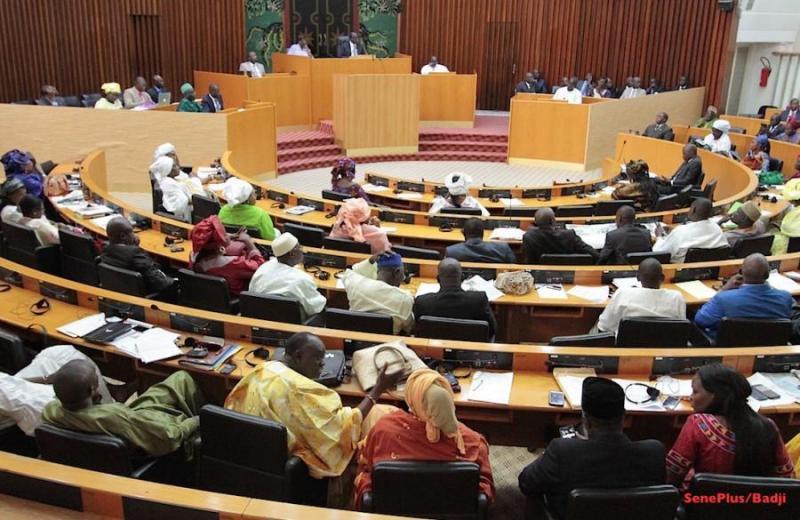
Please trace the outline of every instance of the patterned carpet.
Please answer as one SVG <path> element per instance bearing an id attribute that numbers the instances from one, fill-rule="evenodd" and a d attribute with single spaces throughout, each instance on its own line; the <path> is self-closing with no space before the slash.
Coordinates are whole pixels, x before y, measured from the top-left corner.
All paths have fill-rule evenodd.
<path id="1" fill-rule="evenodd" d="M 518 477 L 523 469 L 541 454 L 541 449 L 534 453 L 528 452 L 526 448 L 520 447 L 498 446 L 490 446 L 490 459 L 496 490 L 496 498 L 494 504 L 490 507 L 489 515 L 492 520 L 520 520 L 524 519 L 525 499 L 518 487 Z"/>

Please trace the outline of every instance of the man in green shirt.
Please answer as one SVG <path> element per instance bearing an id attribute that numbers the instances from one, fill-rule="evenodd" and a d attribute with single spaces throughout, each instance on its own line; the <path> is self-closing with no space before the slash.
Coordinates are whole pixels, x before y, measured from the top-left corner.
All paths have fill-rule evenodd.
<path id="1" fill-rule="evenodd" d="M 236 178 L 231 178 L 226 181 L 223 194 L 227 204 L 221 208 L 218 216 L 223 225 L 235 225 L 258 230 L 261 239 L 274 240 L 277 234 L 273 226 L 272 220 L 267 212 L 259 207 L 255 206 L 256 196 L 252 186 L 248 183 Z"/>
<path id="2" fill-rule="evenodd" d="M 705 114 L 705 115 L 694 122 L 693 127 L 711 129 L 714 123 L 719 117 L 719 112 L 717 108 L 713 105 L 709 105 Z"/>
<path id="3" fill-rule="evenodd" d="M 162 382 L 152 386 L 129 405 L 120 403 L 98 404 L 98 377 L 92 365 L 85 360 L 73 360 L 61 367 L 53 376 L 53 388 L 57 399 L 47 404 L 42 413 L 43 422 L 71 430 L 116 436 L 151 456 L 162 456 L 176 451 L 183 445 L 190 450 L 192 438 L 197 434 L 199 426 L 198 412 L 205 402 L 202 394 L 189 374 L 183 371 L 176 372 Z"/>
<path id="4" fill-rule="evenodd" d="M 177 109 L 177 112 L 195 112 L 199 113 L 203 112 L 202 106 L 198 103 L 197 103 L 194 89 L 192 85 L 188 83 L 184 83 L 181 87 L 180 90 L 183 97 L 182 98 Z"/>

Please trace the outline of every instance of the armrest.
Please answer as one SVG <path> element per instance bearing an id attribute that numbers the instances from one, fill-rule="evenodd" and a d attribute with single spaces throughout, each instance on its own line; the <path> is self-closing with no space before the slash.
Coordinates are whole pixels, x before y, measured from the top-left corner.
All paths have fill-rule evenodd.
<path id="1" fill-rule="evenodd" d="M 304 325 L 308 326 L 321 327 L 325 327 L 324 310 L 318 314 L 313 315 L 308 317 L 303 323 Z"/>
<path id="2" fill-rule="evenodd" d="M 374 508 L 372 492 L 367 490 L 362 496 L 361 511 L 366 512 L 372 512 Z"/>
<path id="3" fill-rule="evenodd" d="M 488 512 L 489 502 L 488 498 L 485 493 L 478 493 L 477 508 L 477 518 L 480 520 L 486 520 L 488 517 Z"/>
<path id="4" fill-rule="evenodd" d="M 706 347 L 713 346 L 714 342 L 711 337 L 706 334 L 707 333 L 694 323 L 692 323 L 690 334 L 690 342 L 693 347 Z"/>
<path id="5" fill-rule="evenodd" d="M 240 301 L 239 298 L 231 298 L 230 302 L 231 306 L 231 309 L 233 314 L 238 315 L 239 313 L 239 305 Z"/>
<path id="6" fill-rule="evenodd" d="M 328 483 L 326 479 L 316 479 L 310 476 L 307 466 L 303 460 L 295 456 L 291 456 L 286 462 L 284 469 L 284 496 L 288 502 L 309 505 L 314 505 L 324 507 L 327 501 L 327 489 Z"/>
<path id="7" fill-rule="evenodd" d="M 159 458 L 154 458 L 145 462 L 140 466 L 133 469 L 131 476 L 131 478 L 139 479 L 143 479 L 144 475 L 151 471 L 159 462 Z"/>

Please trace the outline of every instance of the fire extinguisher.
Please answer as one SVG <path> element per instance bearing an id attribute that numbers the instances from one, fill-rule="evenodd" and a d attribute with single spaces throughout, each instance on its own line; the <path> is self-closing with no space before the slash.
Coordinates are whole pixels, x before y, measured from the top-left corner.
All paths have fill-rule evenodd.
<path id="1" fill-rule="evenodd" d="M 768 83 L 768 79 L 772 71 L 771 63 L 770 63 L 769 59 L 765 57 L 761 57 L 760 60 L 762 64 L 762 70 L 761 68 L 759 87 L 766 87 Z"/>

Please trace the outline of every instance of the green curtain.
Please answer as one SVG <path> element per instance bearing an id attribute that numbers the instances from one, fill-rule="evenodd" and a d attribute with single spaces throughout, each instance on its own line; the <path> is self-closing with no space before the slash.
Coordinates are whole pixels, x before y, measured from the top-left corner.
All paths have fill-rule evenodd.
<path id="1" fill-rule="evenodd" d="M 245 0 L 246 52 L 255 51 L 268 72 L 271 71 L 272 62 L 271 57 L 273 52 L 281 52 L 285 47 L 283 36 L 283 14 L 284 4 L 283 0 Z"/>
<path id="2" fill-rule="evenodd" d="M 367 53 L 382 57 L 391 57 L 397 52 L 397 17 L 402 7 L 401 0 L 359 0 L 360 31 L 365 44 Z"/>

